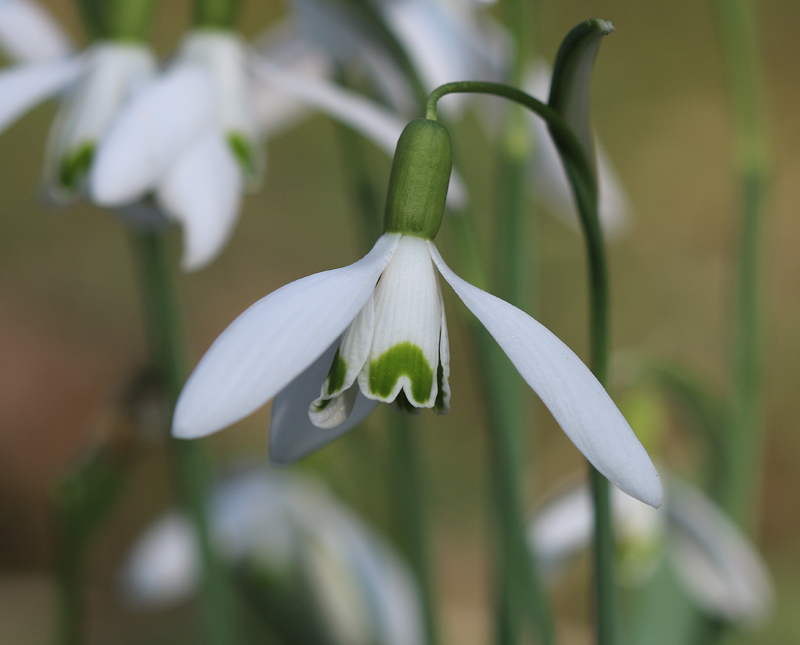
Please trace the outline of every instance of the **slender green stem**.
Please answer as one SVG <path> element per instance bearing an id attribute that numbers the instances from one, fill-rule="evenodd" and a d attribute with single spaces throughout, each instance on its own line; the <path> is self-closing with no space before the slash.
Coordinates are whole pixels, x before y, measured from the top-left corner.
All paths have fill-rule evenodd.
<path id="1" fill-rule="evenodd" d="M 208 642 L 214 645 L 227 645 L 238 642 L 238 628 L 233 615 L 233 597 L 223 565 L 213 550 L 210 538 L 207 510 L 210 487 L 211 462 L 207 447 L 202 440 L 185 441 L 171 439 L 169 446 L 174 470 L 173 475 L 183 503 L 198 532 L 202 564 L 202 608 L 207 631 Z M 137 231 L 132 234 L 141 269 L 145 317 L 154 360 L 162 378 L 165 392 L 172 410 L 185 381 L 184 350 L 176 298 L 164 238 L 158 233 Z"/>
<path id="2" fill-rule="evenodd" d="M 433 584 L 431 575 L 429 550 L 430 532 L 425 501 L 424 471 L 421 462 L 414 428 L 408 416 L 394 414 L 389 429 L 391 435 L 394 476 L 394 492 L 398 519 L 399 533 L 419 585 L 427 645 L 436 645 L 439 641 Z M 345 167 L 359 215 L 358 229 L 363 230 L 362 245 L 368 250 L 382 231 L 382 221 L 380 203 L 369 176 L 360 137 L 346 126 L 339 126 L 341 145 L 344 153 Z"/>
<path id="3" fill-rule="evenodd" d="M 194 22 L 196 27 L 215 29 L 234 29 L 238 17 L 241 4 L 241 0 L 195 0 L 194 11 Z"/>
<path id="4" fill-rule="evenodd" d="M 490 508 L 495 515 L 499 546 L 499 586 L 496 597 L 498 615 L 497 642 L 503 644 L 519 643 L 523 622 L 528 622 L 542 645 L 555 642 L 554 629 L 548 600 L 531 551 L 528 547 L 522 500 L 520 494 L 521 466 L 521 454 L 516 412 L 504 405 L 504 390 L 510 379 L 518 379 L 518 374 L 508 372 L 506 359 L 486 330 L 476 320 L 471 320 L 469 329 L 476 352 L 489 421 Z M 468 213 L 462 213 L 450 222 L 455 235 L 455 246 L 465 278 L 476 286 L 487 288 L 488 280 L 485 265 L 476 244 L 477 237 Z"/>
<path id="5" fill-rule="evenodd" d="M 741 525 L 747 526 L 752 520 L 760 477 L 763 446 L 761 411 L 760 320 L 761 253 L 760 247 L 768 179 L 767 135 L 762 108 L 762 91 L 752 7 L 748 0 L 715 0 L 720 27 L 734 115 L 737 156 L 736 173 L 738 177 L 740 194 L 738 267 L 733 352 L 733 407 L 732 423 L 727 434 L 728 456 L 726 474 L 719 494 L 722 505 Z"/>
<path id="6" fill-rule="evenodd" d="M 145 42 L 152 19 L 155 0 L 79 0 L 79 5 L 86 29 L 91 39 L 109 39 L 117 41 Z"/>

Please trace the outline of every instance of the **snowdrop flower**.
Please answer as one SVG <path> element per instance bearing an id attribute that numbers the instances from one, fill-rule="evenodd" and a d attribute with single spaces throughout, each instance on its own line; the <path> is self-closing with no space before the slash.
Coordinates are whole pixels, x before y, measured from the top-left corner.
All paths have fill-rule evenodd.
<path id="1" fill-rule="evenodd" d="M 537 392 L 569 437 L 597 469 L 624 491 L 654 506 L 660 505 L 662 493 L 658 476 L 643 447 L 601 385 L 575 354 L 544 327 L 517 308 L 463 281 L 447 267 L 432 241 L 441 223 L 451 166 L 451 151 L 448 131 L 436 121 L 421 119 L 409 123 L 399 140 L 391 174 L 385 216 L 385 232 L 366 256 L 348 267 L 313 275 L 281 288 L 253 305 L 217 339 L 190 377 L 177 404 L 173 426 L 175 437 L 192 438 L 207 435 L 240 420 L 279 394 L 271 431 L 271 460 L 282 463 L 298 458 L 340 435 L 380 400 L 405 410 L 431 408 L 444 413 L 450 408 L 449 348 L 443 301 L 435 268 L 494 337 L 531 387 Z M 308 396 L 309 381 L 321 369 L 329 368 L 327 377 L 317 381 L 316 392 Z M 339 342 L 332 361 L 322 368 L 323 355 Z M 304 423 L 298 409 L 307 410 L 308 418 Z M 279 395 L 285 389 L 292 394 L 288 399 Z"/>
<path id="2" fill-rule="evenodd" d="M 321 642 L 320 628 L 329 642 L 344 645 L 416 645 L 422 642 L 421 616 L 416 586 L 405 564 L 364 523 L 313 480 L 265 469 L 248 469 L 218 484 L 211 497 L 209 513 L 213 543 L 229 566 L 236 571 L 236 580 L 251 600 L 256 601 L 273 628 L 289 642 L 296 642 L 288 636 L 300 633 L 312 636 L 302 642 Z M 160 607 L 184 600 L 198 590 L 200 571 L 199 545 L 192 524 L 181 514 L 173 510 L 160 518 L 139 538 L 127 558 L 121 574 L 121 590 L 129 603 L 139 607 Z M 289 604 L 292 611 L 281 611 Z"/>
<path id="3" fill-rule="evenodd" d="M 674 477 L 669 477 L 664 508 L 658 512 L 625 495 L 615 493 L 613 505 L 620 551 L 622 579 L 635 586 L 644 585 L 659 563 L 659 555 L 665 551 L 672 567 L 686 593 L 707 613 L 733 623 L 756 624 L 764 621 L 772 610 L 773 594 L 770 574 L 754 547 L 714 503 L 697 488 Z M 554 580 L 574 555 L 590 545 L 593 531 L 593 508 L 588 488 L 582 486 L 558 497 L 536 514 L 529 531 L 530 543 L 546 572 Z"/>
<path id="4" fill-rule="evenodd" d="M 0 73 L 0 132 L 39 102 L 67 89 L 50 135 L 45 170 L 45 175 L 53 197 L 61 200 L 74 196 L 80 191 L 92 161 L 95 149 L 118 110 L 156 71 L 156 60 L 146 45 L 130 41 L 101 40 L 79 55 L 72 54 L 68 39 L 39 7 L 25 0 L 0 0 L 0 40 L 7 51 L 21 63 Z"/>

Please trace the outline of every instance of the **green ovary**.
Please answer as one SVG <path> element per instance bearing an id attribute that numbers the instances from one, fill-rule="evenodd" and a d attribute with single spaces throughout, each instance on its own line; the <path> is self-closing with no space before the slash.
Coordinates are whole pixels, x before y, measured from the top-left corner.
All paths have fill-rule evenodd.
<path id="1" fill-rule="evenodd" d="M 94 149 L 94 144 L 90 142 L 85 142 L 63 157 L 60 162 L 58 180 L 61 187 L 71 191 L 77 191 L 82 181 L 88 172 L 93 159 Z"/>
<path id="2" fill-rule="evenodd" d="M 394 346 L 369 364 L 369 387 L 371 393 L 384 399 L 389 397 L 400 377 L 407 376 L 410 380 L 413 399 L 417 404 L 423 404 L 430 400 L 431 391 L 434 375 L 420 347 L 409 342 L 403 342 Z"/>

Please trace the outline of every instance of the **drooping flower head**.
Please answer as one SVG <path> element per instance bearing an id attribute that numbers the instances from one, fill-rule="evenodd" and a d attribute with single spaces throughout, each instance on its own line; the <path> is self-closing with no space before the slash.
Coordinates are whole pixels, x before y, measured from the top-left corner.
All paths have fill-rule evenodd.
<path id="1" fill-rule="evenodd" d="M 568 436 L 597 469 L 628 494 L 658 507 L 663 494 L 658 475 L 645 451 L 607 393 L 581 360 L 549 331 L 519 309 L 465 282 L 448 268 L 432 241 L 441 225 L 451 166 L 450 140 L 446 128 L 436 121 L 422 119 L 409 123 L 400 138 L 392 169 L 385 216 L 385 231 L 368 255 L 350 266 L 309 276 L 283 287 L 254 304 L 228 327 L 204 356 L 184 388 L 176 408 L 172 434 L 187 439 L 210 434 L 250 414 L 276 395 L 270 439 L 272 461 L 289 462 L 321 447 L 363 419 L 380 400 L 402 409 L 433 408 L 444 413 L 449 406 L 449 352 L 443 302 L 434 266 L 496 340 L 523 377 L 539 395 Z"/>

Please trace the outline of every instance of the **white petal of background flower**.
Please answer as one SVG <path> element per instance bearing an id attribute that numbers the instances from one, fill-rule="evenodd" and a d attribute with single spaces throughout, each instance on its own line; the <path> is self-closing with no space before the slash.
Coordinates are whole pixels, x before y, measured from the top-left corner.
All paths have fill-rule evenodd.
<path id="1" fill-rule="evenodd" d="M 467 283 L 452 272 L 445 264 L 433 243 L 429 242 L 432 257 L 443 276 L 468 308 L 486 327 L 526 381 L 539 396 L 566 434 L 593 465 L 613 483 L 626 493 L 654 507 L 660 506 L 663 494 L 658 474 L 645 450 L 618 409 L 592 373 L 570 349 L 542 325 L 517 308 Z"/>
<path id="2" fill-rule="evenodd" d="M 302 76 L 281 68 L 262 56 L 256 55 L 253 60 L 254 74 L 265 84 L 285 92 L 308 105 L 326 113 L 359 132 L 371 140 L 388 154 L 393 156 L 399 136 L 407 123 L 406 119 L 398 115 L 354 92 L 321 80 Z M 447 197 L 448 206 L 457 209 L 464 208 L 468 199 L 464 182 L 457 173 L 453 170 Z"/>
<path id="3" fill-rule="evenodd" d="M 293 19 L 288 18 L 273 26 L 257 38 L 255 48 L 265 58 L 286 71 L 304 77 L 320 80 L 330 78 L 334 69 L 329 58 L 321 51 L 313 46 L 303 35 Z M 310 108 L 290 95 L 264 83 L 254 83 L 253 89 L 254 107 L 261 135 L 267 139 L 291 127 L 311 114 Z"/>
<path id="4" fill-rule="evenodd" d="M 238 164 L 226 142 L 219 132 L 213 131 L 188 148 L 170 168 L 157 190 L 157 201 L 167 215 L 183 225 L 184 249 L 181 265 L 185 271 L 194 271 L 203 268 L 213 261 L 224 247 L 231 236 L 238 217 L 243 181 Z"/>
<path id="5" fill-rule="evenodd" d="M 672 476 L 668 481 L 669 502 L 667 509 L 672 521 L 669 546 L 677 574 L 686 589 L 699 605 L 712 614 L 732 622 L 753 626 L 764 622 L 774 608 L 774 593 L 771 577 L 765 564 L 755 548 L 744 535 L 704 493 Z"/>
<path id="6" fill-rule="evenodd" d="M 154 189 L 177 158 L 205 132 L 214 127 L 214 105 L 213 86 L 208 72 L 197 66 L 188 64 L 173 68 L 147 86 L 121 111 L 98 148 L 90 176 L 90 189 L 92 197 L 99 205 L 116 206 L 134 201 Z"/>
<path id="7" fill-rule="evenodd" d="M 271 464 L 280 465 L 289 464 L 316 451 L 358 425 L 377 407 L 378 402 L 365 398 L 357 387 L 356 400 L 350 415 L 345 422 L 334 428 L 323 429 L 314 425 L 309 418 L 308 410 L 311 403 L 319 396 L 321 384 L 325 381 L 338 345 L 338 339 L 316 361 L 297 377 L 276 396 L 272 404 L 269 437 L 269 456 Z"/>
<path id="8" fill-rule="evenodd" d="M 83 56 L 85 61 L 83 75 L 70 90 L 60 109 L 50 133 L 45 168 L 45 176 L 54 197 L 67 197 L 59 192 L 58 174 L 63 156 L 74 152 L 84 145 L 95 146 L 125 102 L 156 75 L 157 62 L 153 53 L 146 46 L 121 43 L 100 43 L 90 48 Z"/>
<path id="9" fill-rule="evenodd" d="M 157 607 L 186 600 L 197 590 L 200 580 L 200 554 L 196 531 L 190 520 L 182 513 L 173 511 L 166 514 L 148 528 L 132 549 L 121 572 L 120 584 L 124 598 L 129 604 L 139 607 Z"/>
<path id="10" fill-rule="evenodd" d="M 83 70 L 83 59 L 77 57 L 52 62 L 25 64 L 0 71 L 0 133 L 12 123 L 37 104 L 54 95 L 75 81 Z"/>
<path id="11" fill-rule="evenodd" d="M 25 63 L 44 62 L 68 57 L 73 51 L 72 44 L 67 34 L 44 8 L 31 0 L 0 0 L 0 48 L 16 62 Z"/>
<path id="12" fill-rule="evenodd" d="M 367 301 L 379 277 L 394 253 L 398 243 L 399 235 L 382 235 L 367 256 L 350 266 L 309 276 L 281 288 L 257 302 L 236 319 L 219 337 L 205 355 L 189 379 L 177 403 L 173 426 L 173 435 L 182 438 L 194 438 L 212 433 L 248 415 L 271 399 L 317 359 L 345 329 Z"/>

